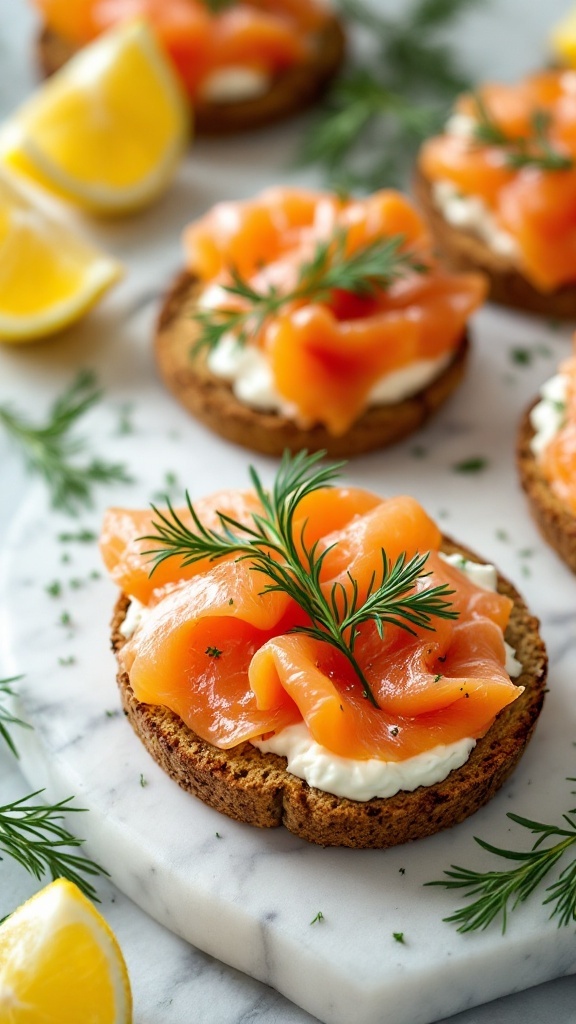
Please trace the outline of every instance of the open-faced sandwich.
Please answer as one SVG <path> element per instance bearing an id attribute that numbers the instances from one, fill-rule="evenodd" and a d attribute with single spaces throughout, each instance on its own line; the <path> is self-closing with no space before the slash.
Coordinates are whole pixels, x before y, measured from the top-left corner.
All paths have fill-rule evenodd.
<path id="1" fill-rule="evenodd" d="M 532 513 L 545 538 L 557 551 L 571 569 L 576 573 L 576 354 L 561 364 L 557 374 L 542 386 L 539 397 L 526 412 L 520 426 L 517 448 L 517 459 L 521 482 L 527 495 Z"/>
<path id="2" fill-rule="evenodd" d="M 42 15 L 44 24 L 39 41 L 40 62 L 45 74 L 54 72 L 80 47 L 105 30 L 128 18 L 145 17 L 151 24 L 172 60 L 193 108 L 195 128 L 204 133 L 220 134 L 259 127 L 297 112 L 316 100 L 340 68 L 344 53 L 344 35 L 339 19 L 319 0 L 129 0 L 32 0 Z"/>
<path id="3" fill-rule="evenodd" d="M 184 238 L 186 269 L 175 282 L 164 303 L 157 327 L 156 356 L 162 379 L 187 409 L 221 436 L 250 448 L 278 456 L 285 450 L 325 450 L 332 456 L 359 454 L 396 441 L 418 428 L 453 391 L 462 378 L 467 351 L 467 320 L 484 298 L 485 282 L 481 275 L 448 273 L 433 261 L 427 227 L 408 200 L 398 192 L 384 190 L 360 201 L 333 194 L 273 187 L 251 201 L 220 203 L 186 230 Z"/>
<path id="4" fill-rule="evenodd" d="M 487 84 L 473 94 L 461 96 L 443 134 L 423 143 L 415 186 L 417 198 L 428 218 L 441 256 L 453 269 L 481 269 L 489 275 L 492 299 L 518 308 L 558 317 L 576 317 L 576 73 L 553 70 L 535 74 L 513 85 Z"/>
<path id="5" fill-rule="evenodd" d="M 270 491 L 252 470 L 253 491 L 224 491 L 177 511 L 111 509 L 105 518 L 101 546 L 106 567 L 122 592 L 114 613 L 112 642 L 119 662 L 118 680 L 125 714 L 151 754 L 176 782 L 212 807 L 240 821 L 264 828 L 283 824 L 299 836 L 317 844 L 381 848 L 422 837 L 460 822 L 491 798 L 516 765 L 530 737 L 543 702 L 547 660 L 537 623 L 512 585 L 474 555 L 443 536 L 424 510 L 410 497 L 381 498 L 369 492 L 336 484 L 337 469 L 305 454 L 284 458 Z"/>

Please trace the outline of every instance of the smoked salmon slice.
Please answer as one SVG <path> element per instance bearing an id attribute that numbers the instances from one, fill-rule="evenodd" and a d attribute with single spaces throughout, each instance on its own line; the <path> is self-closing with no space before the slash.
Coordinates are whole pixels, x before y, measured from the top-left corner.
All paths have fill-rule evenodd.
<path id="1" fill-rule="evenodd" d="M 342 487 L 322 488 L 307 494 L 298 507 L 292 524 L 303 568 L 312 545 L 323 557 L 319 582 L 327 599 L 363 602 L 381 569 L 383 549 L 392 562 L 401 554 L 428 553 L 424 573 L 414 585 L 419 591 L 446 584 L 454 617 L 433 619 L 432 625 L 413 623 L 410 632 L 393 622 L 384 623 L 382 637 L 373 619 L 365 620 L 357 632 L 353 654 L 376 698 L 376 706 L 366 699 L 360 678 L 344 653 L 322 638 L 299 631 L 313 624 L 304 610 L 285 592 L 267 589 L 267 579 L 250 560 L 203 561 L 182 570 L 179 558 L 170 557 L 150 577 L 149 542 L 138 541 L 138 530 L 150 530 L 153 514 L 111 510 L 106 519 L 101 545 L 104 561 L 113 579 L 130 595 L 134 586 L 149 610 L 119 654 L 138 701 L 170 707 L 200 737 L 225 750 L 304 720 L 313 739 L 334 753 L 349 758 L 398 761 L 466 737 L 480 738 L 499 712 L 522 692 L 506 673 L 503 634 L 512 607 L 509 598 L 477 586 L 440 556 L 441 533 L 416 500 L 405 496 L 383 500 L 364 490 Z M 194 505 L 201 522 L 219 528 L 218 508 L 248 525 L 261 506 L 252 492 L 221 492 Z"/>

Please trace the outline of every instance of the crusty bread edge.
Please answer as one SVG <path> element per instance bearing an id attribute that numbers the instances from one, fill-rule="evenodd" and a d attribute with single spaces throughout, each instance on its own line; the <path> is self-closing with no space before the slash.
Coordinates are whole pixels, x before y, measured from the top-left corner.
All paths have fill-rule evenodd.
<path id="1" fill-rule="evenodd" d="M 464 334 L 453 358 L 435 380 L 416 394 L 399 402 L 372 406 L 363 413 L 344 436 L 334 437 L 322 424 L 316 424 L 308 429 L 302 428 L 291 418 L 274 411 L 256 410 L 236 399 L 229 382 L 209 372 L 204 355 L 192 357 L 191 350 L 198 331 L 191 318 L 199 285 L 186 270 L 176 278 L 165 299 L 158 320 L 155 338 L 155 356 L 160 376 L 167 387 L 187 410 L 217 434 L 239 445 L 268 455 L 279 456 L 287 449 L 293 452 L 325 450 L 331 458 L 350 457 L 395 443 L 418 430 L 426 421 L 451 395 L 463 378 L 469 351 L 468 336 Z"/>
<path id="2" fill-rule="evenodd" d="M 248 742 L 225 752 L 200 739 L 170 709 L 141 703 L 136 699 L 127 674 L 120 670 L 117 677 L 124 712 L 149 753 L 175 782 L 213 808 L 241 822 L 264 828 L 282 825 L 301 838 L 323 846 L 344 846 L 356 848 L 386 848 L 427 836 L 458 824 L 490 800 L 515 768 L 531 736 L 543 704 L 548 660 L 537 622 L 512 584 L 499 574 L 498 589 L 513 599 L 514 605 L 506 637 L 523 666 L 522 675 L 515 680 L 525 691 L 500 713 L 487 734 L 478 741 L 467 762 L 440 783 L 383 799 L 377 798 L 364 802 L 340 798 L 317 789 L 285 771 L 286 759 L 274 754 L 263 754 Z M 130 600 L 122 594 L 116 605 L 112 626 L 112 647 L 117 655 L 125 641 L 120 631 Z M 444 551 L 457 551 L 477 561 L 475 554 L 445 538 Z"/>
<path id="3" fill-rule="evenodd" d="M 521 310 L 554 318 L 571 319 L 576 318 L 576 284 L 563 286 L 551 292 L 539 292 L 509 260 L 490 249 L 487 244 L 471 231 L 460 229 L 448 223 L 434 201 L 431 182 L 417 169 L 413 182 L 414 196 L 426 219 L 431 230 L 438 255 L 449 269 L 458 272 L 476 270 L 484 271 L 490 281 L 489 297 L 492 301 Z"/>
<path id="4" fill-rule="evenodd" d="M 532 515 L 544 538 L 556 551 L 572 571 L 576 574 L 576 518 L 558 497 L 554 493 L 540 470 L 538 461 L 531 449 L 530 445 L 534 432 L 530 420 L 530 412 L 536 402 L 524 412 L 517 435 L 516 458 L 520 481 L 527 498 Z"/>
<path id="5" fill-rule="evenodd" d="M 248 100 L 226 103 L 199 101 L 195 104 L 193 118 L 194 130 L 204 135 L 225 135 L 259 128 L 291 116 L 305 109 L 319 98 L 339 71 L 344 59 L 346 46 L 344 30 L 340 18 L 330 13 L 313 38 L 313 51 L 308 60 L 278 74 L 273 80 L 269 89 L 264 95 Z M 41 31 L 37 41 L 37 57 L 40 68 L 44 75 L 50 75 L 60 68 L 75 53 L 75 47 L 46 26 Z"/>

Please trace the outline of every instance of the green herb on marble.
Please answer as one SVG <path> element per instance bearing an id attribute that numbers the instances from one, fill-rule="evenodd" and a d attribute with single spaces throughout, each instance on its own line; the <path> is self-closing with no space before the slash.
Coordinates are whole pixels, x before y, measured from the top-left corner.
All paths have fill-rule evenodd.
<path id="1" fill-rule="evenodd" d="M 422 445 L 414 445 L 410 450 L 411 455 L 416 458 L 425 458 L 428 454 L 428 450 Z"/>
<path id="2" fill-rule="evenodd" d="M 134 408 L 132 403 L 124 403 L 119 410 L 119 420 L 116 432 L 117 436 L 122 436 L 129 435 L 134 433 L 134 426 L 131 417 Z"/>
<path id="3" fill-rule="evenodd" d="M 452 468 L 456 472 L 463 474 L 474 474 L 482 471 L 486 469 L 488 465 L 488 459 L 482 456 L 474 456 L 454 464 Z"/>
<path id="4" fill-rule="evenodd" d="M 218 832 L 216 832 L 215 835 L 216 838 L 221 839 L 222 837 L 220 833 Z"/>
<path id="5" fill-rule="evenodd" d="M 208 646 L 205 652 L 205 654 L 214 659 L 219 659 L 223 652 L 223 651 L 213 646 Z"/>
<path id="6" fill-rule="evenodd" d="M 68 611 L 63 611 L 60 616 L 59 622 L 63 627 L 68 627 L 72 625 L 72 617 Z"/>
<path id="7" fill-rule="evenodd" d="M 535 554 L 535 550 L 532 548 L 524 548 L 520 549 L 518 553 L 521 558 L 532 558 Z"/>
<path id="8" fill-rule="evenodd" d="M 16 676 L 0 680 L 0 736 L 6 744 L 13 755 L 18 758 L 18 752 L 14 741 L 9 730 L 14 725 L 24 728 L 30 729 L 32 727 L 27 723 L 11 714 L 2 702 L 1 698 L 8 697 L 16 698 L 16 693 L 12 685 L 20 680 L 23 676 Z"/>
<path id="9" fill-rule="evenodd" d="M 65 657 L 58 657 L 58 664 L 64 667 L 71 666 L 76 664 L 76 658 L 72 655 Z"/>
<path id="10" fill-rule="evenodd" d="M 34 803 L 35 798 L 41 795 L 44 790 L 38 790 L 18 800 L 0 807 L 0 851 L 17 861 L 39 881 L 48 873 L 52 879 L 65 878 L 76 884 L 87 897 L 98 902 L 96 890 L 87 878 L 109 874 L 106 870 L 93 861 L 70 852 L 67 848 L 78 849 L 85 841 L 77 838 L 61 824 L 65 814 L 82 813 L 86 809 L 72 806 L 73 796 L 52 805 Z"/>
<path id="11" fill-rule="evenodd" d="M 70 555 L 68 552 L 64 552 L 61 556 L 60 560 L 62 564 L 67 564 L 71 562 L 72 560 Z"/>
<path id="12" fill-rule="evenodd" d="M 62 585 L 60 581 L 54 580 L 44 588 L 47 594 L 52 597 L 57 597 L 61 596 L 62 592 Z"/>
<path id="13" fill-rule="evenodd" d="M 532 576 L 531 570 L 529 566 L 525 564 L 522 564 L 521 569 L 520 568 L 521 574 L 526 578 L 528 578 Z"/>
<path id="14" fill-rule="evenodd" d="M 0 405 L 0 423 L 23 453 L 28 470 L 41 476 L 47 485 L 53 508 L 75 516 L 80 508 L 92 505 L 94 485 L 131 481 L 124 466 L 93 457 L 79 461 L 80 457 L 87 454 L 85 440 L 73 432 L 77 424 L 101 399 L 102 391 L 97 387 L 94 374 L 84 370 L 52 405 L 47 420 L 41 425 L 33 425 L 27 417 L 8 403 Z"/>
<path id="15" fill-rule="evenodd" d="M 88 529 L 83 529 L 73 532 L 62 532 L 58 534 L 58 540 L 63 543 L 78 543 L 85 544 L 94 542 L 98 539 L 96 533 Z"/>
<path id="16" fill-rule="evenodd" d="M 140 785 L 143 789 L 144 788 L 148 785 L 148 782 L 142 772 L 140 775 Z"/>
<path id="17" fill-rule="evenodd" d="M 110 718 L 114 718 L 118 717 L 120 713 L 119 709 L 106 709 L 105 713 L 106 717 Z"/>
<path id="18" fill-rule="evenodd" d="M 325 920 L 324 915 L 322 911 L 318 911 L 314 918 L 310 921 L 310 925 L 321 922 Z"/>
<path id="19" fill-rule="evenodd" d="M 393 932 L 393 937 L 396 942 L 405 945 L 406 943 L 403 932 Z"/>
<path id="20" fill-rule="evenodd" d="M 458 617 L 448 599 L 453 592 L 444 584 L 429 588 L 415 589 L 416 582 L 429 575 L 426 568 L 428 554 L 418 554 L 409 559 L 404 552 L 392 564 L 383 549 L 375 556 L 381 560 L 362 599 L 357 581 L 348 573 L 349 591 L 337 582 L 326 595 L 321 584 L 321 571 L 328 549 L 321 552 L 317 543 L 307 546 L 304 535 L 295 534 L 295 517 L 300 503 L 307 495 L 335 483 L 343 464 L 328 465 L 320 463 L 326 453 L 302 451 L 295 455 L 284 454 L 271 490 L 265 488 L 254 468 L 250 467 L 249 474 L 262 511 L 252 513 L 251 524 L 240 523 L 224 513 L 217 513 L 220 529 L 209 529 L 200 520 L 187 492 L 186 499 L 192 525 L 188 528 L 171 505 L 164 512 L 154 507 L 153 534 L 140 538 L 154 545 L 144 552 L 153 561 L 153 570 L 167 559 L 175 556 L 183 567 L 205 558 L 213 560 L 226 556 L 249 561 L 251 569 L 264 577 L 263 593 L 279 592 L 287 594 L 305 611 L 309 624 L 295 626 L 293 630 L 332 646 L 346 657 L 361 684 L 363 694 L 375 707 L 379 705 L 353 652 L 362 624 L 373 621 L 381 639 L 386 624 L 392 624 L 414 635 L 413 626 L 434 631 L 433 618 L 453 619 Z"/>
<path id="21" fill-rule="evenodd" d="M 509 542 L 510 537 L 506 530 L 501 528 L 497 528 L 495 532 L 496 538 L 503 542 Z"/>
<path id="22" fill-rule="evenodd" d="M 502 932 L 506 930 L 508 915 L 531 897 L 576 841 L 576 807 L 564 814 L 562 824 L 551 825 L 531 820 L 509 812 L 506 817 L 537 837 L 529 851 L 521 851 L 499 848 L 477 837 L 475 841 L 483 849 L 493 855 L 515 863 L 514 867 L 501 870 L 496 869 L 480 872 L 454 865 L 444 872 L 446 879 L 425 883 L 429 885 L 465 890 L 464 895 L 474 901 L 451 914 L 445 920 L 458 926 L 460 932 L 486 929 L 495 919 L 501 918 Z M 542 905 L 551 907 L 550 918 L 556 920 L 558 926 L 567 926 L 576 921 L 576 857 L 566 865 L 543 891 Z M 542 845 L 553 838 L 559 840 L 549 845 Z"/>
<path id="23" fill-rule="evenodd" d="M 98 570 L 95 569 L 90 571 L 89 578 L 92 580 L 100 580 L 102 573 Z"/>
<path id="24" fill-rule="evenodd" d="M 530 366 L 533 360 L 533 352 L 526 348 L 516 347 L 510 350 L 509 354 L 512 361 L 515 365 Z"/>

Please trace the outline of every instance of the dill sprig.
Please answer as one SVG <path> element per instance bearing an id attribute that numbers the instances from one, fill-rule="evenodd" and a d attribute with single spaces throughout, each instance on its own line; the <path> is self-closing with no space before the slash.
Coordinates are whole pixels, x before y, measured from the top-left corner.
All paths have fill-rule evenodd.
<path id="1" fill-rule="evenodd" d="M 379 289 L 384 289 L 409 272 L 422 273 L 426 268 L 410 251 L 403 249 L 404 237 L 397 235 L 368 242 L 350 253 L 346 252 L 348 232 L 338 228 L 330 238 L 317 241 L 312 257 L 300 265 L 296 286 L 288 291 L 283 291 L 271 284 L 260 292 L 234 268 L 230 269 L 231 283 L 223 286 L 225 292 L 243 302 L 242 309 L 219 307 L 213 309 L 199 308 L 192 317 L 199 328 L 199 336 L 193 347 L 195 353 L 204 348 L 213 349 L 225 334 L 232 332 L 240 345 L 259 334 L 269 319 L 290 304 L 307 301 L 327 302 L 335 289 L 363 296 L 371 296 Z"/>
<path id="2" fill-rule="evenodd" d="M 364 27 L 370 38 L 371 52 L 363 55 L 361 65 L 352 66 L 335 83 L 328 96 L 319 119 L 314 122 L 305 140 L 300 160 L 320 166 L 330 184 L 338 188 L 372 190 L 381 186 L 404 184 L 418 146 L 425 137 L 440 130 L 454 96 L 471 87 L 470 78 L 453 49 L 442 41 L 441 35 L 469 8 L 478 4 L 480 0 L 415 0 L 401 19 L 388 17 L 358 0 L 339 0 L 347 19 Z"/>
<path id="3" fill-rule="evenodd" d="M 221 530 L 209 529 L 200 520 L 187 493 L 186 498 L 193 526 L 188 529 L 169 502 L 167 512 L 152 506 L 156 517 L 153 526 L 156 533 L 141 539 L 155 543 L 146 553 L 153 561 L 153 569 L 170 557 L 178 557 L 183 567 L 204 558 L 212 560 L 232 555 L 238 560 L 249 559 L 251 568 L 266 578 L 262 593 L 284 592 L 303 609 L 310 621 L 291 630 L 329 644 L 342 653 L 352 666 L 362 686 L 364 696 L 377 708 L 377 701 L 355 656 L 355 644 L 363 624 L 373 620 L 382 639 L 385 623 L 393 624 L 414 635 L 415 627 L 433 630 L 432 618 L 457 618 L 447 598 L 453 593 L 445 584 L 414 591 L 416 582 L 426 576 L 425 567 L 428 554 L 417 554 L 408 561 L 404 553 L 392 564 L 383 548 L 380 553 L 381 565 L 371 576 L 365 597 L 361 598 L 357 581 L 348 573 L 349 589 L 338 581 L 325 593 L 321 580 L 323 564 L 333 545 L 321 551 L 317 542 L 308 547 L 305 539 L 306 521 L 295 536 L 294 520 L 301 502 L 308 494 L 333 484 L 343 464 L 320 465 L 324 452 L 312 454 L 301 452 L 294 456 L 285 452 L 271 490 L 265 488 L 253 466 L 248 472 L 263 511 L 251 513 L 252 524 L 242 524 L 225 514 L 218 513 Z"/>
<path id="4" fill-rule="evenodd" d="M 53 805 L 37 804 L 32 801 L 44 791 L 38 790 L 20 799 L 0 807 L 0 851 L 15 860 L 39 880 L 49 871 L 52 879 L 63 877 L 75 883 L 89 898 L 98 901 L 97 893 L 91 883 L 83 876 L 109 875 L 107 871 L 94 862 L 69 852 L 69 848 L 79 848 L 85 841 L 75 837 L 61 824 L 63 812 L 84 812 L 83 808 L 71 806 L 72 796 Z M 12 724 L 31 729 L 29 724 L 13 716 L 0 703 L 0 735 L 13 755 L 18 757 L 17 749 L 8 729 Z M 12 677 L 0 681 L 0 694 L 13 697 L 17 695 L 11 685 L 22 677 Z"/>
<path id="5" fill-rule="evenodd" d="M 528 138 L 519 136 L 508 136 L 491 116 L 481 96 L 475 92 L 473 96 L 475 111 L 475 122 L 473 134 L 473 140 L 481 144 L 503 149 L 504 163 L 512 169 L 518 170 L 528 166 L 547 171 L 560 171 L 569 170 L 574 167 L 574 160 L 569 154 L 563 153 L 553 148 L 549 136 L 551 117 L 547 111 L 540 109 L 534 110 L 531 116 L 532 136 Z"/>
<path id="6" fill-rule="evenodd" d="M 502 933 L 506 930 L 508 915 L 528 899 L 567 851 L 576 843 L 576 807 L 562 817 L 569 828 L 535 821 L 510 812 L 506 817 L 538 837 L 529 851 L 510 850 L 497 847 L 477 837 L 475 841 L 486 851 L 504 859 L 517 862 L 517 866 L 504 870 L 476 871 L 454 865 L 445 872 L 447 879 L 425 883 L 452 889 L 466 889 L 465 896 L 469 898 L 476 897 L 473 902 L 459 909 L 444 920 L 458 925 L 458 931 L 463 932 L 486 929 L 498 915 L 502 917 Z M 543 905 L 552 907 L 550 918 L 556 918 L 559 926 L 565 926 L 576 920 L 576 857 L 560 873 L 556 881 L 547 887 Z M 541 843 L 554 838 L 560 841 L 544 848 Z"/>
<path id="7" fill-rule="evenodd" d="M 85 452 L 85 441 L 71 433 L 77 423 L 101 398 L 102 392 L 96 385 L 94 375 L 87 370 L 79 374 L 76 379 L 53 404 L 44 425 L 35 426 L 8 404 L 0 405 L 0 423 L 23 452 L 27 468 L 43 477 L 48 487 L 53 508 L 75 515 L 81 506 L 91 506 L 93 485 L 131 481 L 123 464 L 106 462 L 99 458 L 91 458 L 88 462 L 78 463 L 77 456 Z"/>
<path id="8" fill-rule="evenodd" d="M 63 877 L 76 884 L 87 897 L 98 902 L 96 890 L 85 876 L 109 875 L 106 870 L 93 861 L 69 852 L 70 848 L 79 848 L 85 841 L 74 836 L 61 823 L 65 814 L 82 812 L 86 809 L 71 805 L 72 796 L 53 805 L 32 802 L 44 791 L 38 790 L 18 800 L 0 807 L 0 850 L 18 862 L 39 881 L 47 872 L 53 879 Z"/>
<path id="9" fill-rule="evenodd" d="M 16 725 L 23 728 L 32 728 L 29 724 L 11 714 L 6 707 L 0 701 L 0 736 L 4 741 L 13 755 L 18 758 L 18 752 L 14 741 L 9 730 L 10 726 Z M 0 696 L 15 697 L 16 694 L 11 684 L 21 680 L 21 675 L 1 680 L 0 681 Z"/>

